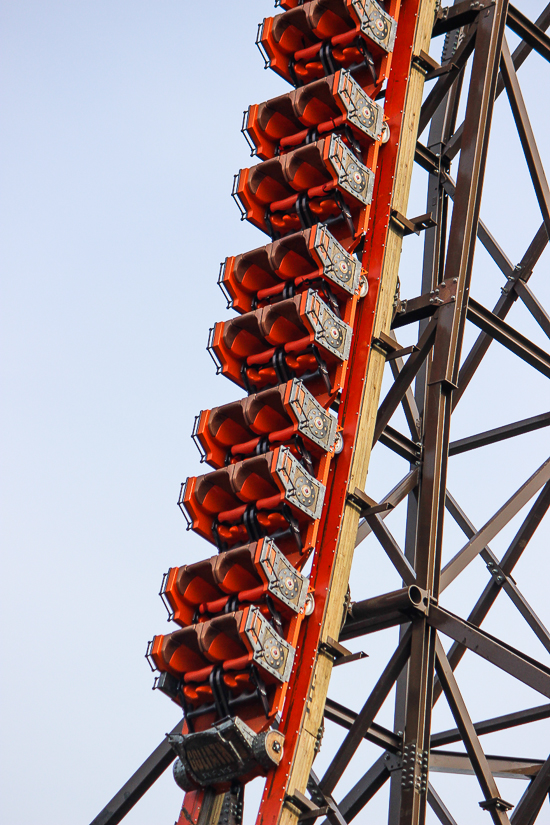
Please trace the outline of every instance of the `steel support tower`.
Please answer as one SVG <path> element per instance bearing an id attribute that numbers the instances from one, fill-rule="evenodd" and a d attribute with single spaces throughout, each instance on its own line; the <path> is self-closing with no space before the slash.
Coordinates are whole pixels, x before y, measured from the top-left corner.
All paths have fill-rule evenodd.
<path id="1" fill-rule="evenodd" d="M 430 781 L 432 771 L 476 775 L 478 801 L 489 822 L 528 825 L 548 817 L 550 757 L 485 753 L 482 736 L 519 727 L 527 733 L 550 716 L 549 702 L 482 720 L 473 719 L 460 688 L 460 663 L 467 651 L 494 666 L 494 682 L 482 688 L 499 695 L 501 672 L 550 700 L 550 667 L 504 641 L 481 627 L 497 597 L 511 599 L 519 619 L 550 653 L 550 634 L 512 576 L 550 504 L 549 412 L 481 432 L 451 442 L 451 418 L 490 347 L 506 347 L 524 369 L 550 379 L 550 354 L 506 320 L 517 301 L 527 309 L 532 327 L 550 338 L 550 319 L 529 283 L 550 236 L 550 192 L 518 79 L 518 71 L 532 51 L 550 61 L 550 5 L 534 23 L 505 0 L 469 0 L 445 7 L 431 0 L 281 0 L 279 13 L 261 23 L 257 41 L 268 65 L 290 83 L 289 93 L 249 108 L 242 126 L 258 162 L 235 177 L 234 195 L 245 218 L 264 232 L 263 247 L 226 259 L 219 281 L 236 316 L 212 328 L 209 347 L 219 369 L 247 394 L 242 400 L 199 414 L 193 434 L 211 470 L 185 483 L 179 500 L 191 527 L 211 544 L 208 560 L 168 571 L 161 592 L 178 629 L 152 641 L 147 655 L 160 674 L 156 684 L 182 710 L 184 718 L 92 823 L 117 824 L 170 764 L 185 795 L 178 825 L 241 825 L 246 782 L 266 776 L 257 825 L 349 824 L 389 784 L 389 825 L 421 825 L 430 811 L 444 825 L 462 823 L 461 810 L 448 810 Z M 521 260 L 514 265 L 479 216 L 495 99 L 503 94 L 508 100 L 542 218 Z M 479 495 L 490 476 L 480 448 L 540 429 L 540 465 L 481 527 L 474 525 L 447 487 L 448 463 L 456 455 L 479 449 Z M 378 677 L 357 712 L 329 693 L 332 669 L 339 665 L 351 674 L 364 654 L 347 649 L 348 641 L 393 628 L 395 642 Z M 376 594 L 351 574 L 354 550 L 372 533 L 394 567 L 397 589 Z M 379 443 L 402 458 L 407 471 L 379 501 L 368 496 L 370 450 Z M 474 254 L 480 243 L 502 273 L 502 289 L 492 310 L 470 296 Z M 450 610 L 445 591 L 480 556 L 488 571 L 472 609 Z M 343 796 L 337 787 L 365 739 L 380 748 L 380 756 Z M 423 234 L 423 260 L 416 280 L 398 276 L 404 235 Z M 327 719 L 346 731 L 322 775 L 314 766 Z M 407 214 L 414 164 L 426 171 L 427 212 L 416 217 Z M 519 802 L 511 806 L 498 789 L 499 777 L 515 777 L 526 786 Z M 489 545 L 522 510 L 523 520 L 502 556 Z M 432 711 L 438 701 L 447 704 L 455 724 L 450 730 L 433 729 Z M 388 526 L 396 509 L 407 510 L 404 542 L 398 542 Z M 449 519 L 465 537 L 458 552 L 447 549 Z M 394 726 L 382 725 L 376 718 L 390 695 L 394 704 Z M 441 63 L 429 55 L 432 37 L 443 44 Z M 507 28 L 521 39 L 512 54 L 506 39 Z M 473 344 L 464 344 L 469 325 L 479 330 Z M 493 133 L 491 147 L 504 137 Z"/>

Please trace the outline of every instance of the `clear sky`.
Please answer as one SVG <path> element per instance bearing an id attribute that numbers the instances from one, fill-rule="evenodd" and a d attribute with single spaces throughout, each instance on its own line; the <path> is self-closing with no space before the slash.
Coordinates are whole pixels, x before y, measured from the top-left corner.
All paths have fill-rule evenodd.
<path id="1" fill-rule="evenodd" d="M 228 315 L 216 282 L 220 260 L 267 242 L 258 230 L 241 222 L 230 194 L 233 174 L 251 162 L 240 129 L 243 109 L 289 89 L 285 82 L 264 68 L 254 43 L 258 21 L 274 12 L 267 0 L 199 3 L 171 0 L 1 0 L 2 41 L 2 296 L 3 528 L 3 822 L 13 825 L 87 825 L 178 719 L 177 708 L 164 696 L 151 692 L 152 676 L 143 657 L 148 639 L 169 629 L 157 590 L 166 569 L 210 555 L 212 548 L 189 532 L 176 506 L 180 482 L 201 470 L 190 434 L 196 413 L 242 394 L 215 372 L 205 349 L 209 326 Z M 519 261 L 541 221 L 504 94 L 497 105 L 483 216 L 513 262 Z M 550 453 L 548 429 L 452 461 L 448 486 L 479 528 Z M 453 439 L 549 410 L 548 382 L 495 344 L 485 366 L 456 414 Z M 457 676 L 477 720 L 544 702 L 543 698 L 503 677 L 501 694 L 489 701 L 482 690 L 496 678 L 493 669 L 467 657 Z M 371 657 L 338 670 L 332 693 L 356 709 L 393 648 L 395 633 L 356 641 Z M 550 155 L 548 100 L 550 67 L 531 55 L 519 74 L 543 158 Z M 517 569 L 518 582 L 548 625 L 548 519 Z M 376 542 L 369 540 L 357 553 L 351 597 L 361 598 L 399 586 Z M 125 820 L 132 825 L 172 824 L 182 799 L 169 771 Z M 487 628 L 547 662 L 548 655 L 502 594 Z M 381 497 L 407 470 L 405 463 L 380 445 L 375 452 L 366 492 Z M 487 748 L 546 758 L 549 727 L 545 731 L 486 738 Z M 490 308 L 495 304 L 504 279 L 482 249 L 477 255 L 473 294 Z M 473 602 L 488 578 L 480 560 L 448 594 L 450 609 Z M 421 241 L 413 236 L 403 245 L 402 296 L 416 296 Z M 508 320 L 548 350 L 550 343 L 517 302 Z M 433 781 L 459 817 L 465 778 L 453 789 L 444 776 Z M 534 292 L 550 307 L 547 255 L 530 281 Z M 416 173 L 408 215 L 425 213 L 424 172 Z M 342 784 L 342 794 L 379 752 L 366 744 L 358 764 Z M 329 725 L 319 764 L 326 764 L 339 734 Z M 502 796 L 515 802 L 524 788 L 523 782 L 502 782 Z M 543 8 L 537 1 L 518 0 L 518 6 L 534 20 Z M 493 545 L 502 554 L 519 523 L 517 519 Z M 475 806 L 461 809 L 473 825 L 489 818 Z M 449 555 L 465 542 L 449 526 Z M 397 512 L 388 523 L 400 539 L 403 521 Z M 437 724 L 453 726 L 443 708 Z M 441 40 L 434 42 L 432 54 L 440 58 Z"/>

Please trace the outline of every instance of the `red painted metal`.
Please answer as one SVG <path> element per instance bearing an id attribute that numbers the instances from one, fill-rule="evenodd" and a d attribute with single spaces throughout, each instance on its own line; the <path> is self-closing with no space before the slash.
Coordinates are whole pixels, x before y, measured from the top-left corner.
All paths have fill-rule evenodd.
<path id="1" fill-rule="evenodd" d="M 325 409 L 335 397 L 337 388 L 342 389 L 337 426 L 343 437 L 343 449 L 338 456 L 331 452 L 315 462 L 316 477 L 326 488 L 321 518 L 308 531 L 302 559 L 285 545 L 284 554 L 301 570 L 313 546 L 313 556 L 309 587 L 315 598 L 313 613 L 307 619 L 302 611 L 292 622 L 291 644 L 297 642 L 293 669 L 288 684 L 280 688 L 267 720 L 246 716 L 248 724 L 259 732 L 278 710 L 281 715 L 279 729 L 285 736 L 284 754 L 277 767 L 268 772 L 258 823 L 264 825 L 278 821 L 287 789 L 287 780 L 295 756 L 320 639 L 320 631 L 334 570 L 335 553 L 345 504 L 372 338 L 391 211 L 391 201 L 398 156 L 404 106 L 412 61 L 412 50 L 420 0 L 392 0 L 387 11 L 398 22 L 394 52 L 375 56 L 379 73 L 374 83 L 365 74 L 363 92 L 376 96 L 387 78 L 384 100 L 384 118 L 389 128 L 389 139 L 383 144 L 380 139 L 364 146 L 367 167 L 374 172 L 373 201 L 357 210 L 357 201 L 351 203 L 355 231 L 351 232 L 349 221 L 335 235 L 349 254 L 362 244 L 361 271 L 369 286 L 365 297 L 343 294 L 338 298 L 344 320 L 354 329 L 349 357 L 331 375 L 332 386 L 325 390 L 318 378 L 309 389 Z M 232 273 L 236 258 L 228 259 L 222 277 L 236 302 L 232 305 L 241 315 L 226 325 L 218 324 L 211 336 L 211 347 L 224 373 L 253 393 L 250 376 L 259 375 L 259 390 L 279 383 L 276 367 L 277 347 L 287 340 L 284 319 L 279 337 L 274 339 L 270 320 L 277 300 L 284 297 L 288 275 L 297 288 L 307 288 L 312 277 L 322 277 L 323 272 L 281 271 L 282 276 L 261 261 L 272 260 L 274 252 L 265 248 L 240 256 L 253 261 L 247 284 L 259 282 L 247 298 Z M 225 471 L 222 446 L 218 448 L 217 472 L 189 480 L 182 501 L 193 520 L 192 526 L 210 541 L 217 540 L 220 552 L 238 544 L 247 531 L 247 505 L 238 502 L 255 501 L 242 494 L 235 475 L 245 470 L 261 437 L 244 440 L 242 425 L 235 425 L 236 438 L 229 437 Z M 281 152 L 292 152 L 286 160 L 273 157 L 262 165 L 241 171 L 235 193 L 248 210 L 247 218 L 267 229 L 271 224 L 261 216 L 263 207 L 249 207 L 250 200 L 263 187 L 259 205 L 266 202 L 269 213 L 290 212 L 288 223 L 279 217 L 277 226 L 295 226 L 299 199 L 296 195 L 272 201 L 286 187 L 300 188 L 299 178 L 310 202 L 331 195 L 334 184 L 310 186 L 317 174 L 309 163 L 330 165 L 329 142 L 319 143 L 320 152 L 293 148 L 309 134 L 304 129 L 280 142 Z M 216 622 L 216 611 L 225 609 L 227 599 L 204 600 L 193 619 L 189 610 L 183 612 L 187 621 Z M 195 791 L 186 794 L 179 824 L 196 822 L 204 794 Z M 307 339 L 292 331 L 295 340 L 285 345 L 280 357 L 291 365 L 293 352 L 314 345 L 313 331 Z M 305 324 L 307 291 L 287 302 L 295 324 Z M 196 435 L 211 461 L 206 434 L 207 411 L 198 421 Z M 257 500 L 257 512 L 277 506 L 283 495 L 266 497 Z M 154 662 L 165 670 L 161 653 L 163 636 L 157 638 L 151 648 Z M 261 473 L 274 472 L 278 450 L 262 461 Z M 195 500 L 195 485 L 201 483 L 210 504 L 202 516 L 202 498 Z M 263 592 L 242 588 L 238 600 L 261 598 Z M 322 132 L 343 126 L 341 117 L 319 124 Z M 242 410 L 227 409 L 228 421 L 242 422 Z M 202 679 L 200 668 L 185 675 L 186 682 Z M 281 439 L 293 437 L 293 427 L 274 434 Z M 198 731 L 216 719 L 210 712 L 199 724 Z M 245 457 L 242 471 L 231 456 Z M 174 594 L 174 572 L 170 573 L 168 590 Z M 176 640 L 190 635 L 185 629 L 175 634 Z M 218 522 L 226 539 L 222 545 L 217 529 Z M 231 527 L 236 539 L 223 524 L 243 525 Z M 254 190 L 248 188 L 248 179 L 256 181 Z M 263 156 L 274 147 L 266 142 Z M 309 49 L 304 50 L 301 58 L 309 59 Z M 276 346 L 270 350 L 270 339 Z"/>
<path id="2" fill-rule="evenodd" d="M 286 790 L 286 783 L 293 760 L 320 638 L 320 629 L 334 567 L 333 562 L 348 485 L 349 472 L 355 441 L 364 381 L 367 370 L 387 235 L 391 214 L 391 200 L 401 131 L 402 117 L 412 58 L 412 48 L 419 5 L 418 0 L 405 0 L 401 9 L 396 8 L 392 13 L 398 20 L 397 36 L 389 74 L 384 108 L 390 131 L 390 140 L 380 148 L 376 170 L 375 190 L 362 260 L 363 268 L 368 274 L 369 290 L 364 300 L 359 303 L 354 328 L 352 351 L 339 416 L 344 438 L 344 450 L 331 465 L 322 521 L 311 575 L 316 607 L 310 618 L 303 624 L 297 649 L 295 668 L 292 675 L 280 729 L 285 733 L 285 751 L 281 765 L 268 776 L 258 818 L 258 825 L 273 825 L 278 819 Z"/>

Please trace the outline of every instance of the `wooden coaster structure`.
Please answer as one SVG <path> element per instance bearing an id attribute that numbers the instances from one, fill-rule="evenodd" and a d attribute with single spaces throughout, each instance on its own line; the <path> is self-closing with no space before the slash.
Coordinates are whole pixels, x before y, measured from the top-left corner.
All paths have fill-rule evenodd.
<path id="1" fill-rule="evenodd" d="M 550 790 L 550 761 L 484 755 L 480 736 L 549 718 L 549 704 L 473 723 L 454 674 L 467 649 L 550 699 L 550 668 L 479 627 L 502 589 L 549 652 L 550 634 L 521 593 L 511 573 L 550 505 L 549 458 L 478 531 L 446 488 L 448 457 L 549 426 L 550 412 L 450 443 L 450 417 L 494 339 L 531 369 L 550 379 L 550 355 L 504 320 L 518 299 L 549 338 L 550 320 L 528 283 L 550 235 L 550 194 L 516 74 L 532 50 L 550 60 L 550 6 L 534 24 L 504 0 L 480 0 L 441 7 L 432 0 L 389 0 L 384 7 L 371 0 L 283 0 L 281 12 L 261 24 L 257 41 L 268 65 L 292 84 L 290 93 L 249 108 L 242 127 L 259 162 L 235 176 L 234 194 L 244 217 L 269 236 L 266 246 L 226 259 L 219 281 L 236 315 L 211 329 L 209 348 L 219 370 L 248 394 L 244 399 L 197 415 L 194 436 L 210 471 L 183 484 L 179 502 L 191 528 L 212 545 L 206 561 L 169 570 L 161 594 L 178 629 L 149 643 L 148 659 L 159 672 L 155 685 L 183 710 L 183 720 L 98 816 L 93 825 L 116 824 L 173 761 L 175 779 L 185 792 L 179 825 L 241 825 L 245 784 L 257 775 L 267 777 L 257 825 L 322 821 L 337 825 L 351 822 L 389 780 L 389 825 L 424 823 L 428 805 L 444 825 L 456 822 L 428 780 L 431 769 L 470 772 L 478 778 L 482 807 L 494 823 L 534 824 Z M 514 266 L 479 217 L 494 101 L 506 92 L 543 219 L 520 263 Z M 348 639 L 399 626 L 399 643 L 358 714 L 327 697 L 332 668 L 358 658 L 343 646 Z M 353 602 L 348 589 L 354 549 L 371 532 L 377 538 L 403 582 L 400 590 Z M 383 501 L 377 502 L 364 493 L 371 450 L 378 441 L 410 463 L 408 472 Z M 470 615 L 458 616 L 444 607 L 444 591 L 478 555 L 487 564 L 489 580 Z M 475 245 L 479 240 L 504 274 L 505 284 L 493 311 L 469 297 Z M 398 272 L 403 235 L 424 232 L 424 254 L 419 295 L 405 298 L 399 292 Z M 342 800 L 334 791 L 364 738 L 381 747 L 381 756 Z M 313 771 L 325 717 L 348 730 L 323 777 Z M 428 213 L 406 218 L 414 162 L 428 172 Z M 502 558 L 492 552 L 489 542 L 534 498 L 522 525 Z M 467 536 L 463 549 L 442 566 L 445 510 Z M 494 774 L 531 779 L 515 808 L 502 798 Z M 386 514 L 407 500 L 406 544 L 401 548 L 385 523 Z M 444 696 L 457 728 L 434 733 L 431 722 L 433 705 Z M 396 685 L 395 729 L 380 726 L 375 717 Z M 418 322 L 420 335 L 412 347 L 398 344 L 400 329 Z M 479 336 L 461 363 L 466 321 L 480 328 Z M 445 36 L 441 65 L 429 55 L 431 37 Z M 411 433 L 405 435 L 389 423 L 401 406 Z M 522 41 L 511 55 L 505 35 L 507 25 Z M 386 361 L 394 382 L 381 400 Z M 448 752 L 442 746 L 461 740 L 466 752 Z M 464 121 L 458 124 L 461 100 L 465 100 Z M 425 81 L 436 81 L 425 96 Z M 457 157 L 456 182 L 450 171 Z"/>

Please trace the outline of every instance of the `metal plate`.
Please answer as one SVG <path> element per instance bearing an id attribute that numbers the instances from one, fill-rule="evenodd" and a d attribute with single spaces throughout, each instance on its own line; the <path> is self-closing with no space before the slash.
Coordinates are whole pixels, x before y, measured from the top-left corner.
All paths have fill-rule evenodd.
<path id="1" fill-rule="evenodd" d="M 315 236 L 313 249 L 323 266 L 323 275 L 351 294 L 355 293 L 359 283 L 361 268 L 360 263 L 354 256 L 347 252 L 344 248 L 331 234 L 323 224 L 318 224 L 315 230 Z"/>
<path id="2" fill-rule="evenodd" d="M 270 592 L 297 613 L 301 611 L 305 603 L 309 583 L 309 579 L 299 573 L 281 552 L 273 541 L 269 539 L 265 539 L 262 546 L 259 562 L 268 580 Z"/>
<path id="3" fill-rule="evenodd" d="M 361 88 L 348 71 L 341 69 L 338 82 L 337 95 L 346 109 L 348 120 L 355 126 L 374 140 L 378 139 L 382 130 L 383 118 L 383 108 L 374 102 Z"/>
<path id="4" fill-rule="evenodd" d="M 381 8 L 375 0 L 352 0 L 352 5 L 360 21 L 361 29 L 365 34 L 387 52 L 393 51 L 395 40 L 397 24 L 395 20 Z"/>
<path id="5" fill-rule="evenodd" d="M 337 419 L 324 409 L 299 379 L 293 379 L 289 402 L 298 423 L 298 432 L 302 434 L 317 444 L 327 452 L 332 449 L 336 435 Z"/>
<path id="6" fill-rule="evenodd" d="M 253 607 L 248 611 L 244 632 L 248 639 L 253 651 L 253 661 L 282 682 L 288 681 L 292 667 L 295 651 L 274 629 L 263 617 L 258 608 Z"/>
<path id="7" fill-rule="evenodd" d="M 371 203 L 372 199 L 375 174 L 361 163 L 340 138 L 332 134 L 329 151 L 329 159 L 337 175 L 339 186 L 350 194 L 363 204 L 367 205 Z"/>
<path id="8" fill-rule="evenodd" d="M 347 360 L 351 346 L 352 328 L 336 316 L 320 298 L 316 291 L 309 290 L 306 305 L 306 314 L 314 332 L 315 342 L 321 345 L 342 361 Z"/>
<path id="9" fill-rule="evenodd" d="M 325 492 L 325 487 L 305 470 L 303 466 L 298 462 L 287 448 L 281 446 L 279 450 L 275 472 L 285 488 L 286 500 L 295 507 L 308 515 L 312 519 L 320 518 Z"/>

